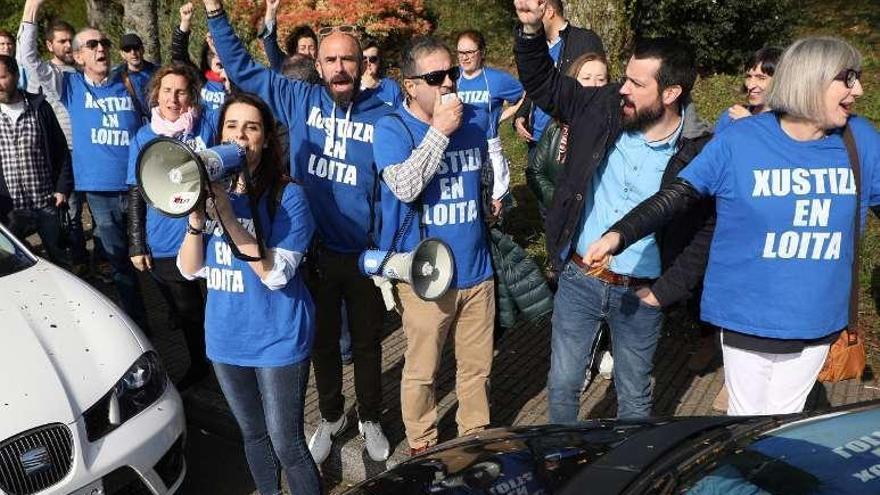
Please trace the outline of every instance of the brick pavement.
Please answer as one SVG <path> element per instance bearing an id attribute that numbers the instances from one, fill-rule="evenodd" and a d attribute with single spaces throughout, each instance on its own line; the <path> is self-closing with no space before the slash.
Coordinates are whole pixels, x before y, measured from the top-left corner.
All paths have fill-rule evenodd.
<path id="1" fill-rule="evenodd" d="M 509 331 L 501 340 L 491 376 L 491 403 L 493 424 L 497 426 L 543 424 L 547 418 L 546 378 L 549 367 L 550 319 L 546 317 L 530 324 L 521 324 Z M 355 426 L 351 426 L 334 445 L 333 451 L 322 467 L 325 477 L 355 482 L 379 473 L 403 460 L 407 449 L 400 415 L 399 387 L 405 343 L 402 331 L 389 319 L 383 341 L 383 425 L 394 451 L 387 463 L 375 463 L 366 456 Z M 724 382 L 719 355 L 707 373 L 698 374 L 689 370 L 685 363 L 696 346 L 696 339 L 688 334 L 667 332 L 662 336 L 657 353 L 655 372 L 655 414 L 659 416 L 716 415 L 711 403 Z M 238 440 L 237 428 L 213 377 L 183 393 L 190 425 Z M 186 371 L 188 360 L 182 337 L 168 330 L 166 308 L 152 280 L 142 275 L 141 280 L 153 333 L 153 341 L 172 377 L 177 379 Z M 824 407 L 880 398 L 880 379 L 869 370 L 862 382 L 851 381 L 816 387 L 807 408 Z M 456 434 L 455 420 L 454 361 L 451 352 L 446 351 L 439 373 L 438 388 L 440 441 L 452 439 Z M 581 418 L 614 417 L 616 405 L 612 381 L 595 378 L 584 393 L 581 406 Z M 307 394 L 305 408 L 306 432 L 310 435 L 319 420 L 316 391 L 312 380 Z M 355 424 L 352 366 L 345 366 L 343 391 L 351 425 Z M 112 287 L 97 285 L 112 297 Z"/>

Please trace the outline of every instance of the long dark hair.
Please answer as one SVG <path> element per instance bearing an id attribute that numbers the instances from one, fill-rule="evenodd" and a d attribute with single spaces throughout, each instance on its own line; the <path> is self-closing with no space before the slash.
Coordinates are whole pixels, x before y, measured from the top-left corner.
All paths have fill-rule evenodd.
<path id="1" fill-rule="evenodd" d="M 260 162 L 252 174 L 252 188 L 251 193 L 255 199 L 259 199 L 263 194 L 268 192 L 274 197 L 275 193 L 288 181 L 281 165 L 281 149 L 276 130 L 276 122 L 270 109 L 264 101 L 254 94 L 243 92 L 236 92 L 228 95 L 220 111 L 219 118 L 220 133 L 221 137 L 225 126 L 225 120 L 227 111 L 231 105 L 239 103 L 251 106 L 258 109 L 263 122 L 264 144 Z"/>

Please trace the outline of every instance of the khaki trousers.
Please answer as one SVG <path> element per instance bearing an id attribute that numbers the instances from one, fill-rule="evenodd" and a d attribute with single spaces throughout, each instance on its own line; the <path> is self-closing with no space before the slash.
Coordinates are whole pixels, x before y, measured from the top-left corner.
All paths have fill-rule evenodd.
<path id="1" fill-rule="evenodd" d="M 407 440 L 412 449 L 437 444 L 437 404 L 435 394 L 435 380 L 447 336 L 452 332 L 456 364 L 456 393 L 458 404 L 456 419 L 459 437 L 485 429 L 489 423 L 488 385 L 493 356 L 493 338 L 495 307 L 494 281 L 490 279 L 468 289 L 452 289 L 440 299 L 433 301 L 423 301 L 414 294 L 410 286 L 402 283 L 397 285 L 404 332 L 407 340 L 401 387 L 401 409 Z"/>

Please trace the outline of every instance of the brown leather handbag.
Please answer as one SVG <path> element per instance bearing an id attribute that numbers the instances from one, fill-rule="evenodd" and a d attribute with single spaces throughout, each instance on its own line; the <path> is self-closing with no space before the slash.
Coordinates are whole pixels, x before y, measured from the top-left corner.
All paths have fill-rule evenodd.
<path id="1" fill-rule="evenodd" d="M 837 382 L 850 379 L 861 379 L 866 363 L 866 352 L 863 335 L 858 324 L 859 269 L 859 261 L 861 230 L 860 214 L 861 208 L 861 191 L 860 162 L 851 130 L 848 126 L 844 128 L 843 139 L 846 146 L 855 180 L 856 190 L 856 209 L 854 217 L 853 234 L 854 238 L 853 245 L 854 249 L 848 326 L 831 346 L 823 367 L 817 379 L 822 382 Z"/>

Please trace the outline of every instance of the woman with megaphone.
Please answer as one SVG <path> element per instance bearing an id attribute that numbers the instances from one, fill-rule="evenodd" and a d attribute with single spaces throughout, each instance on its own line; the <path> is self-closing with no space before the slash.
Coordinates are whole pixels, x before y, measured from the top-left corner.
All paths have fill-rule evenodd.
<path id="1" fill-rule="evenodd" d="M 185 234 L 186 219 L 166 216 L 151 205 L 145 203 L 142 190 L 137 184 L 137 165 L 139 156 L 148 143 L 160 136 L 177 139 L 195 151 L 203 150 L 216 144 L 217 128 L 217 113 L 201 107 L 200 100 L 201 80 L 193 67 L 179 63 L 172 63 L 159 68 L 150 81 L 147 99 L 151 108 L 150 121 L 141 128 L 132 140 L 129 155 L 127 182 L 131 187 L 128 204 L 128 231 L 130 260 L 138 271 L 148 271 L 156 282 L 170 310 L 170 322 L 173 327 L 182 331 L 189 351 L 190 366 L 185 376 L 177 385 L 181 390 L 207 376 L 209 368 L 205 355 L 204 332 L 204 308 L 203 283 L 190 281 L 181 276 L 175 261 Z"/>
<path id="2" fill-rule="evenodd" d="M 290 486 L 301 494 L 317 494 L 321 492 L 319 473 L 307 447 L 304 432 L 304 403 L 314 331 L 314 307 L 299 268 L 314 231 L 314 222 L 301 187 L 284 179 L 273 117 L 267 105 L 254 95 L 239 93 L 229 96 L 220 113 L 222 142 L 234 142 L 245 150 L 245 164 L 228 186 L 213 181 L 206 208 L 197 208 L 188 215 L 185 237 L 178 256 L 178 265 L 184 278 L 206 278 L 208 290 L 205 323 L 207 352 L 223 392 L 242 431 L 246 457 L 259 494 L 280 493 L 277 458 Z"/>

